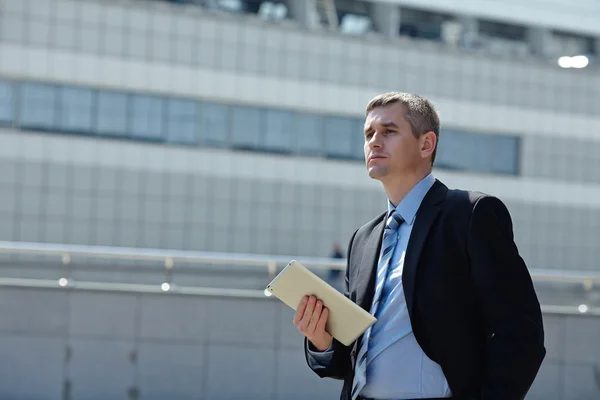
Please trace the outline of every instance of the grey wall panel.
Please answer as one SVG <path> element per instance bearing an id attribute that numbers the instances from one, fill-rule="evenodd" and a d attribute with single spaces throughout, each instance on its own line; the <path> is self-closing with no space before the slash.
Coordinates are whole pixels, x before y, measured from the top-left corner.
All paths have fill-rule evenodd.
<path id="1" fill-rule="evenodd" d="M 600 319 L 596 318 L 574 317 L 568 317 L 565 322 L 566 323 L 565 332 L 565 358 L 569 363 L 578 364 L 576 363 L 587 364 L 600 361 L 600 346 L 589 347 L 586 343 L 590 340 L 598 340 L 600 337 Z M 600 368 L 600 364 L 597 366 Z"/>
<path id="2" fill-rule="evenodd" d="M 0 321 L 0 332 L 17 334 L 40 335 L 51 337 L 60 337 L 66 335 L 68 323 L 68 297 L 66 293 L 17 289 L 9 288 L 3 288 L 0 292 L 0 313 L 2 317 Z"/>
<path id="3" fill-rule="evenodd" d="M 276 364 L 276 351 L 271 346 L 265 347 L 211 345 L 208 349 L 208 361 L 211 365 L 208 374 L 205 393 L 206 398 L 217 400 L 225 400 L 269 398 L 273 398 L 276 392 L 277 381 L 276 372 L 278 368 Z"/>
<path id="4" fill-rule="evenodd" d="M 14 213 L 10 212 L 11 213 L 0 213 L 0 217 L 3 221 L 0 225 L 0 240 L 8 241 L 17 239 L 16 225 L 17 221 L 15 217 Z"/>
<path id="5" fill-rule="evenodd" d="M 95 218 L 97 207 L 97 202 L 94 193 L 90 191 L 86 191 L 84 187 L 80 187 L 82 190 L 73 190 L 69 198 L 70 216 L 73 219 L 90 219 Z"/>
<path id="6" fill-rule="evenodd" d="M 203 378 L 209 366 L 204 364 L 206 349 L 203 345 L 185 344 L 173 344 L 169 341 L 165 343 L 144 343 L 140 344 L 138 363 L 140 400 L 161 400 L 165 399 L 188 400 L 196 400 L 202 397 L 205 382 Z"/>
<path id="7" fill-rule="evenodd" d="M 181 297 L 171 296 L 164 298 L 157 296 L 141 296 L 141 303 L 140 328 L 139 334 L 142 340 L 151 340 L 191 342 L 198 344 L 204 344 L 208 339 L 208 332 L 212 321 L 208 319 L 209 305 L 203 298 L 182 296 Z"/>
<path id="8" fill-rule="evenodd" d="M 17 225 L 15 231 L 15 236 L 16 240 L 27 242 L 42 242 L 44 239 L 44 232 L 43 228 L 45 224 L 39 215 L 34 217 L 30 216 L 23 216 L 17 221 Z"/>
<path id="9" fill-rule="evenodd" d="M 90 25 L 82 25 L 78 33 L 78 39 L 76 47 L 77 51 L 99 54 L 101 53 L 102 45 L 102 30 L 98 26 Z"/>
<path id="10" fill-rule="evenodd" d="M 132 28 L 127 36 L 127 50 L 129 58 L 133 59 L 146 60 L 148 57 L 149 49 L 151 41 L 151 37 L 146 31 Z"/>
<path id="11" fill-rule="evenodd" d="M 276 398 L 280 399 L 299 400 L 309 398 L 322 400 L 335 399 L 339 398 L 342 386 L 342 382 L 338 380 L 324 379 L 320 378 L 308 368 L 302 349 L 281 349 L 277 354 L 277 359 L 278 373 Z"/>
<path id="12" fill-rule="evenodd" d="M 55 37 L 54 42 L 57 48 L 67 50 L 74 50 L 78 39 L 78 35 L 80 31 L 73 21 L 63 21 L 54 25 L 54 33 Z"/>
<path id="13" fill-rule="evenodd" d="M 246 299 L 243 303 L 232 299 L 222 298 L 224 299 L 212 299 L 208 305 L 208 340 L 212 343 L 217 343 L 227 345 L 249 345 L 255 347 L 267 347 L 274 342 L 279 333 L 275 328 L 278 308 L 278 304 L 259 300 Z"/>
<path id="14" fill-rule="evenodd" d="M 9 400 L 16 399 L 33 399 L 56 400 L 63 399 L 63 386 L 65 347 L 65 339 L 48 337 L 7 336 L 0 334 L 0 384 L 0 398 Z"/>
<path id="15" fill-rule="evenodd" d="M 17 196 L 16 186 L 12 184 L 0 184 L 0 213 L 13 214 L 13 215 L 17 213 L 17 203 L 20 196 Z"/>
<path id="16" fill-rule="evenodd" d="M 599 398 L 600 394 L 600 369 L 598 361 L 594 363 L 576 364 L 566 364 L 564 372 L 564 382 L 565 380 L 563 399 L 594 400 Z"/>
<path id="17" fill-rule="evenodd" d="M 116 293 L 101 293 L 77 292 L 71 294 L 70 303 L 70 319 L 69 324 L 70 334 L 77 337 L 96 338 L 107 338 L 132 339 L 138 334 L 136 327 L 138 320 L 138 299 L 134 296 Z"/>
<path id="18" fill-rule="evenodd" d="M 127 41 L 125 40 L 126 36 L 125 37 L 126 31 L 121 27 L 114 27 L 109 25 L 111 29 L 106 29 L 100 40 L 101 40 L 101 52 L 106 55 L 121 58 L 125 57 L 126 51 Z"/>
<path id="19" fill-rule="evenodd" d="M 553 362 L 557 362 L 564 359 L 565 355 L 565 331 L 566 327 L 565 324 L 566 318 L 555 315 L 544 315 L 545 344 L 547 351 L 546 363 Z"/>
<path id="20" fill-rule="evenodd" d="M 543 362 L 538 375 L 531 388 L 526 398 L 528 400 L 544 400 L 549 399 L 558 400 L 574 398 L 575 397 L 564 397 L 564 375 L 565 367 L 563 363 L 559 362 L 547 360 Z"/>
<path id="21" fill-rule="evenodd" d="M 278 347 L 285 349 L 292 349 L 296 351 L 303 349 L 303 336 L 296 328 L 293 324 L 293 320 L 296 312 L 285 304 L 279 304 L 278 317 L 279 327 L 275 326 L 275 329 L 279 329 L 278 340 Z"/>
<path id="22" fill-rule="evenodd" d="M 10 43 L 25 43 L 28 29 L 24 23 L 24 17 L 22 14 L 3 12 L 0 16 L 2 19 L 2 23 L 0 23 L 0 37 L 2 41 Z"/>
<path id="23" fill-rule="evenodd" d="M 135 387 L 134 382 L 134 371 L 135 365 L 134 346 L 132 342 L 83 339 L 72 339 L 69 344 L 71 351 L 72 357 L 69 363 L 69 380 L 71 384 L 72 399 L 83 400 L 100 400 L 109 398 L 117 400 L 128 400 Z"/>

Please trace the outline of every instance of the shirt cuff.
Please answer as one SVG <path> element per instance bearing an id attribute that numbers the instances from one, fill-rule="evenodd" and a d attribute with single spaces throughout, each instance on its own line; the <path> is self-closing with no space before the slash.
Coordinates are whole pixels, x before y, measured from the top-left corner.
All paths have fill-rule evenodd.
<path id="1" fill-rule="evenodd" d="M 329 347 L 329 348 L 322 352 L 318 350 L 308 340 L 308 352 L 313 358 L 317 362 L 322 365 L 328 365 L 331 360 L 333 356 L 333 342 Z"/>

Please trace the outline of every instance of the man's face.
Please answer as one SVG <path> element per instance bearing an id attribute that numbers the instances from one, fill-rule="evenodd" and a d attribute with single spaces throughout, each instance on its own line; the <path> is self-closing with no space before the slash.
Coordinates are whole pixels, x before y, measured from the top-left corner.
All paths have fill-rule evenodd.
<path id="1" fill-rule="evenodd" d="M 377 107 L 368 113 L 365 123 L 365 141 L 364 148 L 366 165 L 370 177 L 381 181 L 388 180 L 393 177 L 400 177 L 415 170 L 423 163 L 421 138 L 416 138 L 413 134 L 410 125 L 404 116 L 406 111 L 404 106 L 398 102 L 381 107 Z"/>

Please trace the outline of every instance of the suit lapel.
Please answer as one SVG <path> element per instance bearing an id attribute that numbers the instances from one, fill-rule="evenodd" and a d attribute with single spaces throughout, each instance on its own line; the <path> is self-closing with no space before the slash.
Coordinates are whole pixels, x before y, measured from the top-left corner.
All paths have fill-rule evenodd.
<path id="1" fill-rule="evenodd" d="M 366 241 L 363 253 L 362 262 L 358 270 L 356 303 L 368 312 L 370 311 L 371 304 L 374 293 L 375 278 L 376 272 L 382 240 L 386 212 L 380 217 L 378 222 L 371 231 Z"/>
<path id="2" fill-rule="evenodd" d="M 415 281 L 418 262 L 422 249 L 430 229 L 438 215 L 440 209 L 436 204 L 443 200 L 448 189 L 440 181 L 436 181 L 425 197 L 417 213 L 407 248 L 403 272 L 403 285 L 409 313 L 412 311 Z M 374 293 L 375 277 L 382 241 L 386 212 L 377 219 L 365 242 L 361 264 L 357 270 L 356 303 L 364 309 L 369 312 Z"/>
<path id="3" fill-rule="evenodd" d="M 436 181 L 423 200 L 417 212 L 414 224 L 407 247 L 402 275 L 403 286 L 409 314 L 412 316 L 414 301 L 414 294 L 418 262 L 424 245 L 430 230 L 440 211 L 440 209 L 436 204 L 443 200 L 447 191 L 447 187 L 437 180 Z"/>

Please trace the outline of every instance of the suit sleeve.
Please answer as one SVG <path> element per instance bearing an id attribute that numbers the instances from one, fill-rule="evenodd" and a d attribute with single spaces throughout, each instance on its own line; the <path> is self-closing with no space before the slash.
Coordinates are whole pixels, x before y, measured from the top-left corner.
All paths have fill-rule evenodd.
<path id="1" fill-rule="evenodd" d="M 343 380 L 352 368 L 350 358 L 351 347 L 346 346 L 335 339 L 329 349 L 323 352 L 319 352 L 305 337 L 304 342 L 305 357 L 308 365 L 317 375 L 323 378 L 327 377 L 335 379 Z M 344 296 L 349 297 L 349 269 L 352 246 L 358 229 L 352 236 L 348 245 L 347 260 L 347 265 L 345 274 L 344 291 Z"/>
<path id="2" fill-rule="evenodd" d="M 522 400 L 533 383 L 545 355 L 543 323 L 539 302 L 528 270 L 514 242 L 511 217 L 505 205 L 496 197 L 482 197 L 476 203 L 472 211 L 467 240 L 467 248 L 475 290 L 488 338 L 485 355 L 481 400 Z"/>

